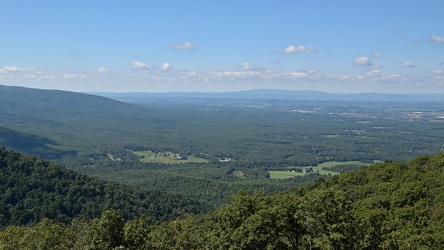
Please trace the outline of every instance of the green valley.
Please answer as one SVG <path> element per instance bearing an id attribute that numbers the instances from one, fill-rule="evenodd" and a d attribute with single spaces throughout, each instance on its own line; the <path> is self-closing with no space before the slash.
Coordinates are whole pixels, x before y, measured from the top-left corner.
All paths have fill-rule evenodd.
<path id="1" fill-rule="evenodd" d="M 126 103 L 98 96 L 78 93 L 0 86 L 0 142 L 7 147 L 21 152 L 40 156 L 84 174 L 129 185 L 148 190 L 158 190 L 207 202 L 217 207 L 225 202 L 224 197 L 243 189 L 259 190 L 269 194 L 285 190 L 313 180 L 320 174 L 333 174 L 343 171 L 320 164 L 354 161 L 365 162 L 392 160 L 407 160 L 420 155 L 435 154 L 444 150 L 444 124 L 440 120 L 444 112 L 441 104 L 436 102 L 424 102 L 416 103 L 377 101 L 304 100 L 301 94 L 289 92 L 277 94 L 255 91 L 244 93 L 245 99 L 240 93 L 212 95 L 202 94 L 170 94 L 125 96 Z M 314 173 L 302 176 L 294 172 L 295 177 L 282 179 L 282 174 L 276 178 L 275 171 L 292 171 L 293 166 L 314 166 Z M 354 170 L 360 166 L 348 166 L 343 169 Z"/>

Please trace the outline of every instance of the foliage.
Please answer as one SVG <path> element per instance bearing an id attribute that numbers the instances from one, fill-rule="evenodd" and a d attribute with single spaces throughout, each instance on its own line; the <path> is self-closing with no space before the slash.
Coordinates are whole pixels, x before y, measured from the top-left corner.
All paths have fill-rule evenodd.
<path id="1" fill-rule="evenodd" d="M 406 163 L 390 162 L 374 165 L 355 172 L 347 172 L 325 181 L 321 179 L 311 186 L 299 188 L 291 192 L 267 196 L 242 192 L 229 198 L 230 203 L 209 215 L 181 221 L 175 221 L 164 224 L 151 233 L 158 235 L 163 233 L 164 228 L 169 228 L 169 237 L 162 237 L 162 249 L 173 245 L 168 239 L 183 239 L 183 232 L 174 227 L 180 223 L 182 228 L 187 226 L 187 232 L 193 232 L 194 245 L 189 248 L 256 249 L 440 249 L 444 242 L 443 204 L 442 193 L 444 185 L 444 153 L 433 157 L 420 157 Z M 151 244 L 155 244 L 157 238 L 151 238 Z"/>
<path id="2" fill-rule="evenodd" d="M 162 221 L 176 217 L 184 213 L 196 213 L 200 211 L 205 211 L 205 207 L 197 202 L 178 196 L 156 191 L 140 190 L 123 185 L 98 180 L 66 169 L 55 164 L 33 156 L 27 156 L 7 150 L 0 146 L 0 228 L 9 225 L 20 225 L 35 224 L 46 218 L 65 223 L 69 223 L 74 217 L 91 218 L 98 217 L 106 209 L 120 209 L 125 219 L 134 218 L 144 215 L 158 221 Z"/>
<path id="3" fill-rule="evenodd" d="M 93 221 L 91 228 L 92 240 L 89 249 L 105 250 L 109 249 L 113 249 L 125 245 L 124 241 L 125 237 L 124 225 L 124 221 L 120 213 L 116 211 L 112 210 L 108 210 L 103 212 L 100 218 Z"/>
<path id="4" fill-rule="evenodd" d="M 0 232 L 0 243 L 3 249 L 34 249 L 45 246 L 54 249 L 76 249 L 87 241 L 93 244 L 83 245 L 83 249 L 256 249 L 442 249 L 444 242 L 444 153 L 433 157 L 425 156 L 416 158 L 408 162 L 389 162 L 373 165 L 354 172 L 348 172 L 326 179 L 319 179 L 311 185 L 300 187 L 291 191 L 270 196 L 261 193 L 242 191 L 235 195 L 228 197 L 228 204 L 208 214 L 176 219 L 154 227 L 140 219 L 123 222 L 123 218 L 118 211 L 111 210 L 105 211 L 100 218 L 85 224 L 74 221 L 68 226 L 46 220 L 30 228 L 11 226 Z M 83 235 L 76 228 L 83 224 Z M 33 241 L 25 240 L 32 236 Z"/>

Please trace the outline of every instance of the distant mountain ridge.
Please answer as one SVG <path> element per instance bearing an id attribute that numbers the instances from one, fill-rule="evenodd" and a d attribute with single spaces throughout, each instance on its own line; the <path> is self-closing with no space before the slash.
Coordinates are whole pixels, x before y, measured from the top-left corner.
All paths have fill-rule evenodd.
<path id="1" fill-rule="evenodd" d="M 422 94 L 397 94 L 375 93 L 331 93 L 318 91 L 298 90 L 264 89 L 258 89 L 238 91 L 222 92 L 122 92 L 118 93 L 110 92 L 88 92 L 82 93 L 58 90 L 47 90 L 21 87 L 0 85 L 0 103 L 3 101 L 20 100 L 20 103 L 28 103 L 32 101 L 43 103 L 48 100 L 47 96 L 50 95 L 61 101 L 61 104 L 66 103 L 75 103 L 77 108 L 86 109 L 85 105 L 93 102 L 100 103 L 104 101 L 113 107 L 126 106 L 120 103 L 105 99 L 111 99 L 125 102 L 141 100 L 145 98 L 193 98 L 216 99 L 257 99 L 261 100 L 268 99 L 326 101 L 377 101 L 400 102 L 444 102 L 444 93 Z M 31 93 L 33 97 L 29 99 Z"/>
<path id="2" fill-rule="evenodd" d="M 120 102 L 101 96 L 67 91 L 55 90 L 47 90 L 19 87 L 0 85 L 0 104 L 2 108 L 0 112 L 4 112 L 10 110 L 19 110 L 24 108 L 34 110 L 44 108 L 50 108 L 56 106 L 57 109 L 63 109 L 71 111 L 83 111 L 81 112 L 104 109 L 108 110 L 111 109 L 116 109 L 125 110 L 128 106 L 137 107 L 129 104 Z"/>
<path id="3" fill-rule="evenodd" d="M 96 130 L 113 132 L 115 128 L 122 128 L 127 121 L 133 122 L 140 117 L 144 117 L 151 113 L 151 109 L 100 96 L 57 90 L 44 90 L 0 85 L 0 144 L 24 153 L 37 155 L 49 159 L 58 159 L 69 154 L 77 154 L 78 146 L 66 148 L 67 143 L 81 145 L 87 140 L 98 141 L 93 138 L 96 134 Z M 116 141 L 120 141 L 127 136 L 122 133 L 119 139 L 116 135 L 108 137 L 116 138 Z M 96 147 L 92 146 L 89 152 Z"/>
<path id="4" fill-rule="evenodd" d="M 192 98 L 215 99 L 256 99 L 263 100 L 267 99 L 286 100 L 299 100 L 322 101 L 372 101 L 395 102 L 444 102 L 444 93 L 424 94 L 395 94 L 373 93 L 331 93 L 316 91 L 284 90 L 271 89 L 257 89 L 253 90 L 248 90 L 232 92 L 170 92 L 162 93 L 140 92 L 119 93 L 97 92 L 91 94 L 102 96 L 126 102 L 134 102 L 141 101 L 146 98 L 172 98 Z"/>

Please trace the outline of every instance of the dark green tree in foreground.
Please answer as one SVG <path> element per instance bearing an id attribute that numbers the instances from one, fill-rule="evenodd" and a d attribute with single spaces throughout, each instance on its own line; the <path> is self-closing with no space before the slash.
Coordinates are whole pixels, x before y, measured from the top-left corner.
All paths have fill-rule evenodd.
<path id="1" fill-rule="evenodd" d="M 441 249 L 444 244 L 444 153 L 433 157 L 420 157 L 406 163 L 390 162 L 370 166 L 355 172 L 348 172 L 332 177 L 327 180 L 320 179 L 311 185 L 299 188 L 291 191 L 270 196 L 260 193 L 241 192 L 228 198 L 229 204 L 208 214 L 177 219 L 153 227 L 143 219 L 124 221 L 120 212 L 113 210 L 105 210 L 100 217 L 91 221 L 73 220 L 70 224 L 66 225 L 48 220 L 44 220 L 32 227 L 10 226 L 0 232 L 0 249 L 247 249 L 396 249 Z"/>
<path id="2" fill-rule="evenodd" d="M 124 240 L 124 226 L 125 224 L 123 219 L 121 213 L 114 210 L 108 210 L 103 213 L 99 219 L 93 220 L 91 228 L 91 232 L 92 240 L 91 244 L 90 249 L 104 250 L 117 248 L 125 245 Z"/>

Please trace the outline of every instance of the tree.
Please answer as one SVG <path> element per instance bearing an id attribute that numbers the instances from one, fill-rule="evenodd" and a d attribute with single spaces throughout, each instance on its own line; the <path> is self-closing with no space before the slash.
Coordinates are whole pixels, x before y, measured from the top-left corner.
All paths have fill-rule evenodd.
<path id="1" fill-rule="evenodd" d="M 89 249 L 106 250 L 113 249 L 117 247 L 124 246 L 124 221 L 120 212 L 110 209 L 103 212 L 100 218 L 94 220 L 91 227 L 92 241 Z"/>

